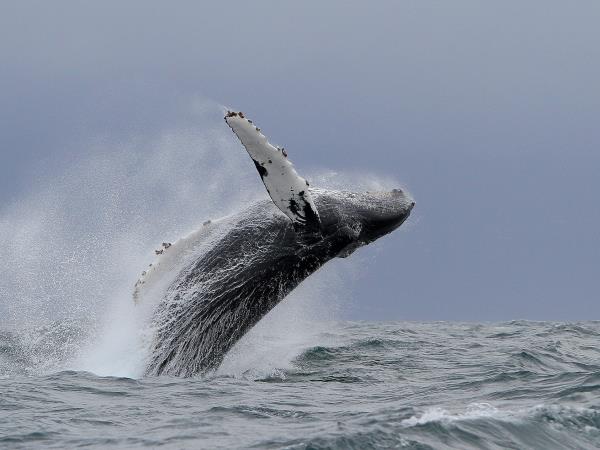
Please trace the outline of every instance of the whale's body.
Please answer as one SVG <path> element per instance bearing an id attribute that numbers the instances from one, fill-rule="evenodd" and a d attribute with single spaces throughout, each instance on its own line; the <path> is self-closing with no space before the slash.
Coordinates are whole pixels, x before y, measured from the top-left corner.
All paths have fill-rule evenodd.
<path id="1" fill-rule="evenodd" d="M 218 367 L 228 350 L 251 328 L 301 282 L 334 257 L 346 257 L 356 249 L 392 231 L 404 223 L 415 203 L 400 190 L 372 193 L 359 193 L 310 189 L 306 181 L 297 175 L 287 160 L 283 160 L 275 183 L 268 178 L 278 161 L 270 148 L 264 155 L 261 148 L 253 149 L 246 130 L 241 130 L 228 121 L 251 155 L 273 201 L 261 201 L 229 219 L 227 229 L 218 236 L 209 248 L 197 257 L 189 258 L 169 285 L 154 314 L 154 342 L 146 374 L 159 375 L 191 376 Z M 234 113 L 233 118 L 246 126 L 247 119 Z"/>

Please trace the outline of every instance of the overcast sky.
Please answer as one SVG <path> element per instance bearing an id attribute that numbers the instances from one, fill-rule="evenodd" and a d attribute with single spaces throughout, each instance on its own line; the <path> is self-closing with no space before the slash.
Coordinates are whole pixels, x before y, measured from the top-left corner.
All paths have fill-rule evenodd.
<path id="1" fill-rule="evenodd" d="M 366 172 L 397 180 L 414 195 L 417 204 L 406 230 L 391 235 L 376 246 L 353 255 L 367 267 L 352 285 L 353 319 L 499 320 L 512 319 L 600 319 L 600 3 L 596 1 L 415 1 L 216 2 L 56 2 L 4 1 L 0 8 L 0 213 L 40 185 L 39 172 L 58 174 L 75 157 L 98 151 L 88 144 L 101 136 L 116 141 L 178 127 L 189 127 L 198 116 L 193 105 L 226 105 L 247 112 L 276 143 L 285 145 L 300 173 L 330 169 L 349 173 Z M 208 116 L 220 114 L 217 106 L 208 107 Z"/>

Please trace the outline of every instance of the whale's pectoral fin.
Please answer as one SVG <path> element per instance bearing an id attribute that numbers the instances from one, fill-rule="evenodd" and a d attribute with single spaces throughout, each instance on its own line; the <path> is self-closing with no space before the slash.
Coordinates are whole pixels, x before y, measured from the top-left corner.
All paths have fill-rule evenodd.
<path id="1" fill-rule="evenodd" d="M 273 146 L 254 124 L 240 112 L 228 112 L 224 119 L 247 150 L 255 165 L 269 194 L 275 205 L 297 225 L 316 228 L 320 227 L 320 218 L 308 188 L 310 183 L 298 175 L 288 158 L 285 149 Z"/>

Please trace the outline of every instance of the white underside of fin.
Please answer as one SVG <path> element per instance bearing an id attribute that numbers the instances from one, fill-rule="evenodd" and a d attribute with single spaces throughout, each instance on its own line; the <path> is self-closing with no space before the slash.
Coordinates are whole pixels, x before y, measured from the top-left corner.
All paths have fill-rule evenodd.
<path id="1" fill-rule="evenodd" d="M 224 219 L 212 222 L 206 221 L 201 228 L 178 240 L 173 243 L 163 243 L 162 247 L 155 251 L 156 259 L 141 275 L 134 287 L 133 298 L 135 303 L 145 302 L 151 298 L 160 300 L 167 287 L 180 272 L 180 270 L 196 258 L 201 249 L 212 245 L 219 234 L 217 224 Z"/>
<path id="2" fill-rule="evenodd" d="M 229 112 L 225 118 L 227 123 L 238 137 L 253 160 L 268 192 L 275 205 L 295 223 L 301 225 L 313 224 L 317 226 L 320 222 L 317 210 L 308 189 L 309 185 L 305 179 L 298 175 L 283 148 L 278 148 L 269 143 L 267 139 L 254 124 L 241 113 Z"/>

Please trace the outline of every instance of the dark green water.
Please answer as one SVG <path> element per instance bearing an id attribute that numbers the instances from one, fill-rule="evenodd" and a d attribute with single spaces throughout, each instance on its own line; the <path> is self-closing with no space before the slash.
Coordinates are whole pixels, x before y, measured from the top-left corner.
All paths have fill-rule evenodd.
<path id="1" fill-rule="evenodd" d="M 333 324 L 303 347 L 294 348 L 289 362 L 266 372 L 251 370 L 229 374 L 226 368 L 208 377 L 192 379 L 100 377 L 87 372 L 36 370 L 62 346 L 73 345 L 74 339 L 57 342 L 51 331 L 25 352 L 17 334 L 0 332 L 0 448 L 139 448 L 143 447 L 180 448 L 303 448 L 516 449 L 587 449 L 600 448 L 600 322 L 565 323 L 523 322 L 488 324 L 346 322 Z"/>

